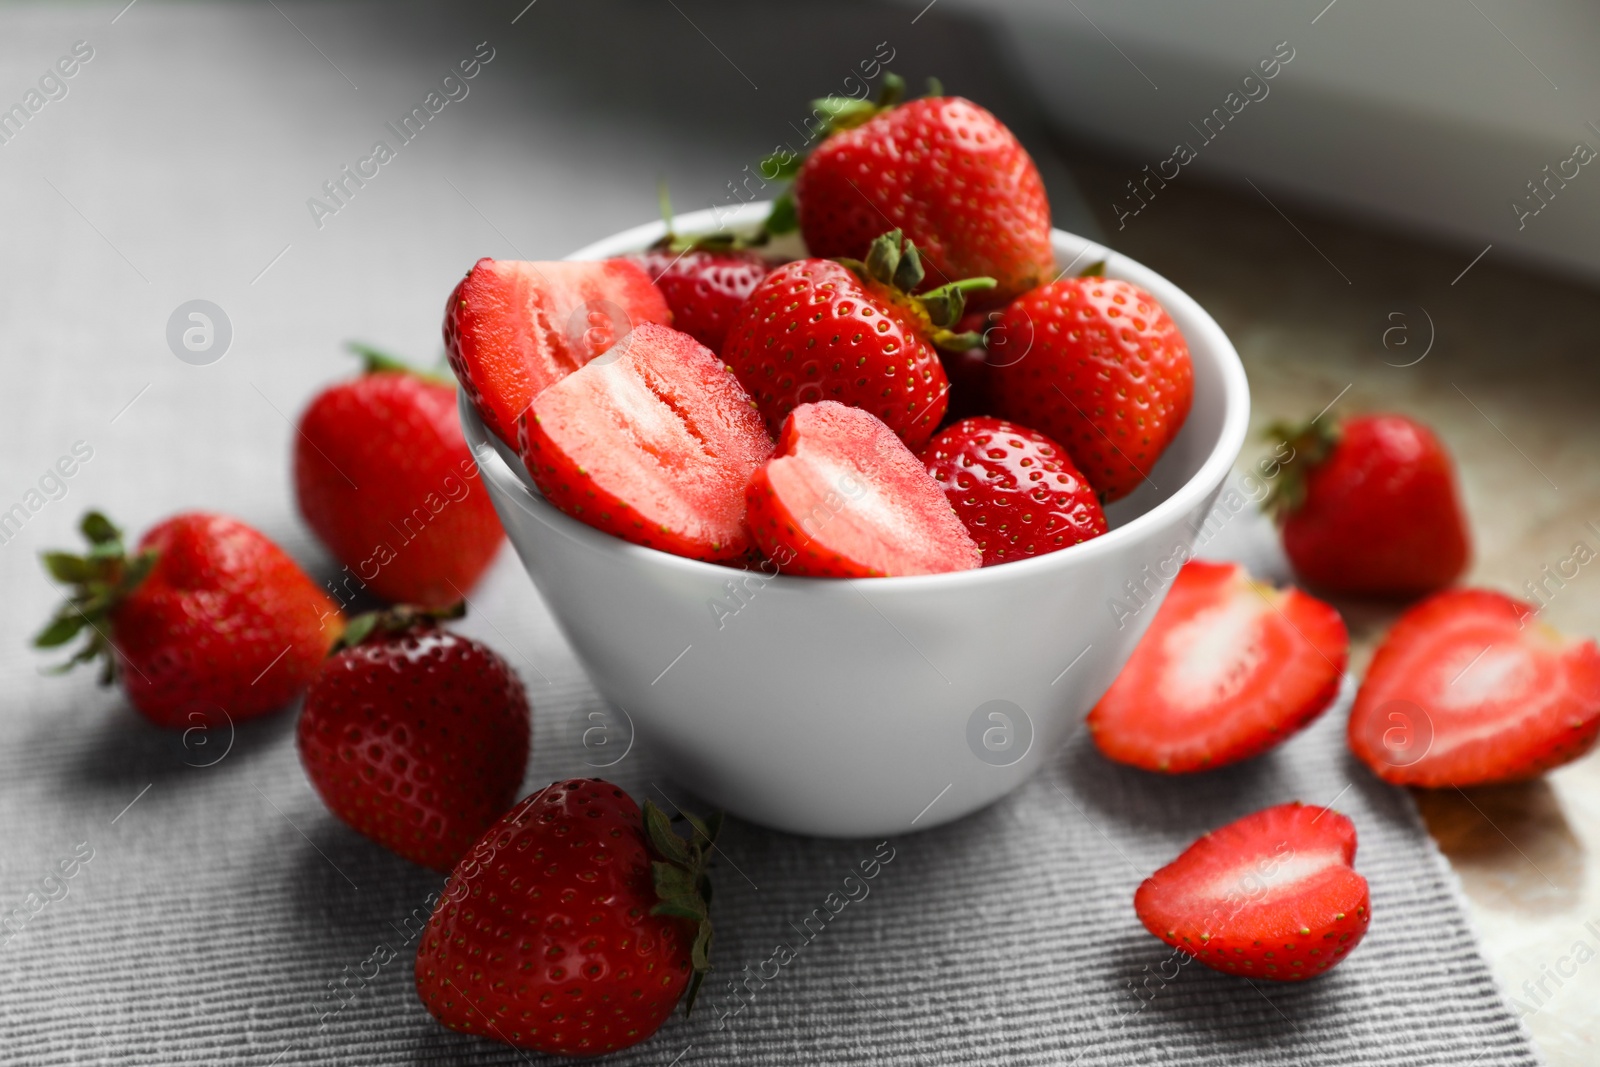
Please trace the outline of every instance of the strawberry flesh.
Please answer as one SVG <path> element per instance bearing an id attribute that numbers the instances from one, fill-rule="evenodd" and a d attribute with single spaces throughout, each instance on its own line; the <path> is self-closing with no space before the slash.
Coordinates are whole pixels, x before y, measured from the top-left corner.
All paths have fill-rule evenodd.
<path id="1" fill-rule="evenodd" d="M 711 352 L 687 335 L 662 325 L 642 324 L 601 359 L 592 362 L 543 391 L 518 424 L 518 449 L 532 478 L 550 502 L 574 518 L 626 540 L 679 555 L 711 561 L 733 560 L 747 552 L 751 543 L 744 527 L 744 491 L 750 477 L 773 449 L 761 419 L 741 385 Z"/>
<path id="2" fill-rule="evenodd" d="M 1390 782 L 1430 787 L 1475 785 L 1529 779 L 1591 751 L 1600 732 L 1600 650 L 1592 640 L 1565 637 L 1537 621 L 1531 605 L 1489 590 L 1463 589 L 1441 592 L 1405 612 L 1374 655 L 1349 719 L 1349 746 L 1378 776 Z"/>
<path id="3" fill-rule="evenodd" d="M 1114 761 L 1162 773 L 1181 773 L 1211 769 L 1252 757 L 1277 745 L 1318 717 L 1337 695 L 1348 654 L 1348 633 L 1336 609 L 1294 588 L 1276 589 L 1256 582 L 1237 564 L 1191 561 L 1183 566 L 1147 631 L 1118 678 L 1089 715 L 1087 724 L 1098 748 Z"/>
<path id="4" fill-rule="evenodd" d="M 1351 867 L 1356 849 L 1356 831 L 1350 820 L 1337 812 L 1296 802 L 1263 809 L 1207 834 L 1141 884 L 1133 900 L 1138 917 L 1152 934 L 1214 970 L 1243 977 L 1293 981 L 1318 977 L 1343 960 L 1363 937 L 1371 920 L 1368 882 Z"/>
<path id="5" fill-rule="evenodd" d="M 638 324 L 672 322 L 668 304 L 638 263 L 624 258 L 597 262 L 545 262 L 499 261 L 486 258 L 479 260 L 450 295 L 444 318 L 444 340 L 451 367 L 487 427 L 508 444 L 514 443 L 516 419 L 543 390 L 598 356 Z"/>
<path id="6" fill-rule="evenodd" d="M 823 577 L 857 577 L 929 574 L 980 567 L 983 554 L 967 533 L 938 484 L 893 431 L 869 412 L 832 401 L 799 405 L 784 422 L 776 454 L 751 479 L 747 493 L 750 529 L 758 545 L 785 573 Z"/>

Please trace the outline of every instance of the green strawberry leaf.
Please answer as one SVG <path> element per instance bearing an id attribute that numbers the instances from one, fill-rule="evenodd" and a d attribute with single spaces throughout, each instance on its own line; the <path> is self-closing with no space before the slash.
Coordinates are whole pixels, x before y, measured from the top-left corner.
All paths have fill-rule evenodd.
<path id="1" fill-rule="evenodd" d="M 85 624 L 85 618 L 76 612 L 68 613 L 64 611 L 55 616 L 33 639 L 34 648 L 51 648 L 58 647 L 69 642 L 81 631 Z"/>
<path id="2" fill-rule="evenodd" d="M 89 581 L 93 575 L 94 570 L 89 559 L 79 555 L 56 551 L 41 552 L 41 560 L 46 571 L 55 581 L 65 584 L 79 584 Z"/>

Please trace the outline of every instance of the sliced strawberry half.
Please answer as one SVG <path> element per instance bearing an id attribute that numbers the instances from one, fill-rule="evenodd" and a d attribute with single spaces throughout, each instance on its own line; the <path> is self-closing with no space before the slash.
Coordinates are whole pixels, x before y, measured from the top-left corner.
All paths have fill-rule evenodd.
<path id="1" fill-rule="evenodd" d="M 1532 605 L 1485 589 L 1458 589 L 1437 594 L 1402 614 L 1375 654 L 1354 703 L 1349 722 L 1349 746 L 1379 777 L 1394 783 L 1424 786 L 1466 786 L 1527 779 L 1576 759 L 1592 749 L 1600 732 L 1600 650 L 1592 640 L 1569 638 L 1536 621 Z"/>
<path id="2" fill-rule="evenodd" d="M 576 519 L 628 541 L 683 556 L 716 562 L 740 557 L 752 546 L 743 524 L 745 484 L 771 452 L 772 444 L 748 394 L 717 357 L 687 335 L 665 326 L 642 324 L 606 354 L 543 390 L 517 425 L 518 450 L 530 474 L 548 501 Z"/>
<path id="3" fill-rule="evenodd" d="M 1356 830 L 1349 818 L 1331 810 L 1294 802 L 1261 810 L 1207 834 L 1141 884 L 1134 897 L 1135 910 L 1146 928 L 1160 939 L 1221 973 L 1294 982 L 1319 976 L 1344 959 L 1366 934 L 1371 916 L 1367 881 L 1351 867 L 1356 849 Z"/>
<path id="4" fill-rule="evenodd" d="M 514 443 L 516 420 L 542 390 L 587 363 L 642 322 L 669 324 L 672 320 L 666 301 L 637 262 L 621 259 L 592 262 L 545 262 L 499 261 L 480 259 L 450 295 L 443 324 L 444 342 L 452 369 L 487 427 L 509 444 Z"/>
<path id="5" fill-rule="evenodd" d="M 821 577 L 862 577 L 928 574 L 980 567 L 983 555 L 920 460 L 885 423 L 867 411 L 833 401 L 800 404 L 783 421 L 777 452 L 751 479 L 747 494 L 749 527 L 758 545 L 784 573 Z"/>
<path id="6" fill-rule="evenodd" d="M 1166 598 L 1121 674 L 1088 716 L 1087 724 L 1099 749 L 1112 760 L 1167 774 L 1206 770 L 1256 756 L 1286 739 L 1320 715 L 1336 696 L 1348 655 L 1348 633 L 1340 614 L 1329 605 L 1293 588 L 1278 589 L 1254 581 L 1238 564 L 1191 561 L 1183 565 Z"/>

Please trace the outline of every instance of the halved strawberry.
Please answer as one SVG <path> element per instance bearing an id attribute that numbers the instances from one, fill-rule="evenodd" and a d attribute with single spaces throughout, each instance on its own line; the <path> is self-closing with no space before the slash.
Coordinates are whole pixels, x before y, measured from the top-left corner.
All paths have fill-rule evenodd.
<path id="1" fill-rule="evenodd" d="M 980 567 L 982 556 L 939 487 L 916 456 L 885 423 L 867 411 L 833 401 L 800 404 L 784 420 L 776 454 L 751 478 L 747 494 L 749 528 L 759 547 L 786 573 L 819 577 L 859 577 L 928 574 Z"/>
<path id="2" fill-rule="evenodd" d="M 1349 722 L 1349 746 L 1379 777 L 1394 783 L 1428 786 L 1466 786 L 1531 778 L 1586 754 L 1600 736 L 1600 649 L 1593 640 L 1566 637 L 1536 621 L 1532 605 L 1492 591 L 1459 588 L 1434 595 L 1403 614 L 1375 654 L 1353 706 Z"/>
<path id="3" fill-rule="evenodd" d="M 1293 981 L 1317 977 L 1344 959 L 1366 933 L 1371 916 L 1367 881 L 1351 867 L 1357 845 L 1354 824 L 1340 813 L 1295 802 L 1263 809 L 1207 834 L 1141 884 L 1134 897 L 1135 911 L 1150 933 L 1213 969 L 1237 976 Z"/>
<path id="4" fill-rule="evenodd" d="M 487 427 L 508 444 L 515 442 L 515 421 L 540 392 L 606 350 L 635 326 L 647 322 L 669 324 L 672 318 L 665 299 L 639 264 L 622 258 L 596 262 L 544 262 L 498 261 L 486 258 L 479 260 L 450 294 L 442 328 L 451 368 Z"/>
<path id="5" fill-rule="evenodd" d="M 693 558 L 717 561 L 740 557 L 751 545 L 743 524 L 745 485 L 773 448 L 762 421 L 740 383 L 712 353 L 688 336 L 666 326 L 641 324 L 609 352 L 544 390 L 517 423 L 517 447 L 533 480 L 552 504 L 583 522 L 634 543 Z"/>
<path id="6" fill-rule="evenodd" d="M 1294 588 L 1277 589 L 1254 581 L 1239 564 L 1191 561 L 1183 565 L 1164 602 L 1120 675 L 1088 716 L 1087 724 L 1098 748 L 1111 759 L 1152 771 L 1179 773 L 1211 769 L 1255 756 L 1278 744 L 1316 718 L 1336 697 L 1348 654 L 1348 633 L 1336 609 Z"/>

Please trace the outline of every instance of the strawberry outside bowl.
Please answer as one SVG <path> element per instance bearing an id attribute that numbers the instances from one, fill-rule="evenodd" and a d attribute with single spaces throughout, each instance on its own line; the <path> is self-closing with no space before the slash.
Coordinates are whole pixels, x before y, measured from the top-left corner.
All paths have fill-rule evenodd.
<path id="1" fill-rule="evenodd" d="M 1144 631 L 1210 511 L 1245 440 L 1249 411 L 1248 383 L 1236 352 L 1219 326 L 1193 299 L 1154 271 L 1091 242 L 1058 230 L 1051 235 L 1058 265 L 1068 271 L 1104 259 L 1106 274 L 1139 284 L 1168 310 L 1190 345 L 1194 374 L 1193 406 L 1181 431 L 1138 490 L 1107 509 L 1111 530 L 1097 539 L 1035 558 L 962 573 L 851 580 L 789 577 L 704 563 L 624 542 L 566 516 L 542 499 L 513 452 L 486 430 L 463 393 L 460 402 L 462 425 L 506 532 L 543 599 L 601 695 L 631 718 L 637 742 L 704 800 L 746 819 L 785 831 L 820 836 L 879 836 L 927 828 L 959 818 L 1005 795 L 1056 752 L 1115 678 Z M 676 220 L 680 235 L 756 226 L 768 207 L 754 202 L 733 211 L 703 211 Z M 602 259 L 643 249 L 663 234 L 662 223 L 627 230 L 574 253 L 569 259 Z M 797 244 L 773 253 L 802 254 Z"/>

